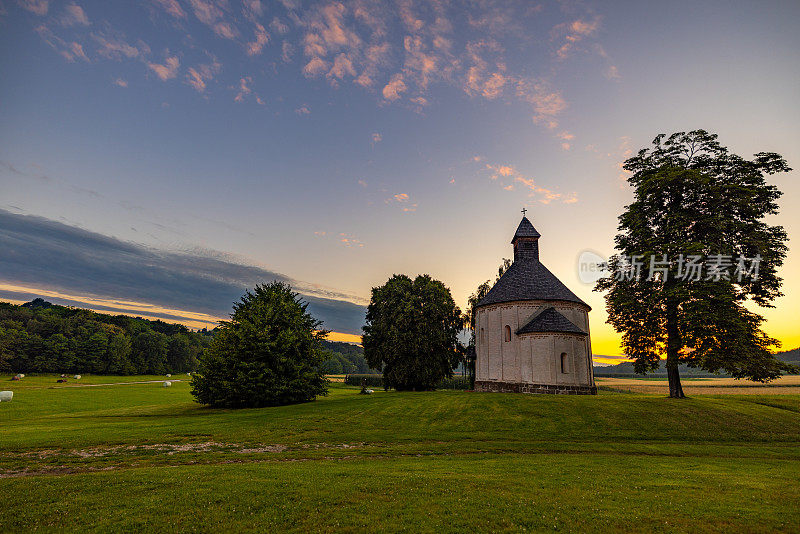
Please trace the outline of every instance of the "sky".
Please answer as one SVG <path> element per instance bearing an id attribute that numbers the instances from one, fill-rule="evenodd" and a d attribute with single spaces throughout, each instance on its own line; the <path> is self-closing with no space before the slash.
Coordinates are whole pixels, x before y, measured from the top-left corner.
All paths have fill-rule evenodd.
<path id="1" fill-rule="evenodd" d="M 606 322 L 603 297 L 578 278 L 577 260 L 583 251 L 612 255 L 618 216 L 633 196 L 620 163 L 661 134 L 702 128 L 718 134 L 720 142 L 745 158 L 762 151 L 780 152 L 794 168 L 800 167 L 800 35 L 798 2 L 658 2 L 368 1 L 144 0 L 139 2 L 0 0 L 0 299 L 20 302 L 41 295 L 55 302 L 180 321 L 199 328 L 227 316 L 232 302 L 255 283 L 276 279 L 291 283 L 338 339 L 356 341 L 371 290 L 395 274 L 429 274 L 446 283 L 460 307 L 481 282 L 493 278 L 502 259 L 512 257 L 510 242 L 524 208 L 540 234 L 541 261 L 589 305 L 593 352 L 612 361 L 621 354 L 619 337 Z M 788 230 L 791 248 L 782 271 L 785 295 L 766 311 L 765 330 L 789 349 L 800 345 L 795 316 L 800 307 L 800 254 L 793 242 L 800 233 L 798 170 L 769 178 L 783 193 L 780 214 L 769 219 Z"/>

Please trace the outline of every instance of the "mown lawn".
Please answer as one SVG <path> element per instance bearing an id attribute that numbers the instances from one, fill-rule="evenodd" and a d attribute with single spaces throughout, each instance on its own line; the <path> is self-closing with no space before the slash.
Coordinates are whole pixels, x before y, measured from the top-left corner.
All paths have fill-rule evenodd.
<path id="1" fill-rule="evenodd" d="M 129 531 L 228 530 L 362 531 L 371 530 L 448 531 L 480 530 L 663 531 L 799 531 L 800 522 L 800 396 L 733 395 L 699 396 L 681 401 L 650 395 L 605 392 L 595 397 L 506 395 L 448 391 L 425 393 L 378 392 L 370 396 L 357 395 L 357 389 L 335 384 L 329 396 L 312 403 L 276 408 L 231 411 L 207 409 L 192 403 L 186 380 L 164 389 L 158 384 L 57 388 L 53 377 L 27 377 L 18 384 L 0 376 L 0 389 L 15 389 L 14 402 L 0 404 L 0 531 L 84 529 Z M 85 377 L 86 383 L 120 382 L 119 377 Z"/>

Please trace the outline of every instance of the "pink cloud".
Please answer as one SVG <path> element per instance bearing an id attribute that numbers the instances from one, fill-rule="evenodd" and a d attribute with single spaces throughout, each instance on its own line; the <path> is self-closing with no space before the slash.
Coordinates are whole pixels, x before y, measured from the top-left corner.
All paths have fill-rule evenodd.
<path id="1" fill-rule="evenodd" d="M 300 107 L 294 110 L 299 115 L 307 115 L 311 113 L 310 109 L 305 105 L 304 105 Z"/>
<path id="2" fill-rule="evenodd" d="M 485 164 L 485 168 L 491 172 L 490 176 L 491 180 L 499 182 L 502 188 L 507 191 L 511 191 L 515 190 L 514 184 L 519 184 L 528 190 L 528 196 L 534 198 L 539 202 L 547 204 L 554 200 L 560 200 L 566 203 L 572 203 L 577 202 L 577 197 L 573 192 L 569 195 L 565 196 L 560 193 L 544 187 L 540 186 L 533 177 L 525 176 L 514 167 L 510 165 L 503 165 Z M 511 183 L 506 182 L 507 179 L 511 180 Z"/>
<path id="3" fill-rule="evenodd" d="M 167 56 L 164 64 L 151 63 L 147 63 L 147 65 L 163 82 L 176 77 L 180 62 L 178 56 Z"/>
<path id="4" fill-rule="evenodd" d="M 394 101 L 401 98 L 401 94 L 407 90 L 407 87 L 403 80 L 403 75 L 399 73 L 395 73 L 392 77 L 389 83 L 382 89 L 382 94 L 385 99 L 390 101 Z"/>
<path id="5" fill-rule="evenodd" d="M 91 35 L 99 47 L 97 51 L 99 55 L 108 59 L 119 60 L 124 58 L 131 59 L 139 57 L 145 52 L 149 52 L 149 48 L 144 45 L 141 50 L 137 47 L 133 46 L 126 42 L 123 38 L 103 33 Z"/>
<path id="6" fill-rule="evenodd" d="M 238 35 L 238 31 L 234 26 L 227 22 L 219 22 L 213 25 L 213 29 L 214 33 L 220 37 L 231 40 L 235 39 Z"/>
<path id="7" fill-rule="evenodd" d="M 403 212 L 415 212 L 419 204 L 410 202 L 410 195 L 403 193 L 399 193 L 394 195 L 389 199 L 385 200 L 387 204 L 394 202 L 400 205 Z"/>
<path id="8" fill-rule="evenodd" d="M 554 117 L 563 111 L 567 106 L 566 102 L 560 92 L 550 90 L 544 83 L 524 80 L 520 80 L 517 84 L 516 91 L 517 97 L 521 100 L 531 104 L 534 110 L 534 121 L 539 122 L 543 122 L 550 128 L 555 128 L 558 124 Z"/>
<path id="9" fill-rule="evenodd" d="M 314 77 L 327 71 L 328 69 L 328 64 L 323 60 L 318 57 L 314 57 L 307 63 L 303 70 L 304 75 L 308 77 Z"/>
<path id="10" fill-rule="evenodd" d="M 269 36 L 264 27 L 260 24 L 255 24 L 255 41 L 248 43 L 246 48 L 247 54 L 251 56 L 260 54 L 265 46 L 269 41 Z"/>
<path id="11" fill-rule="evenodd" d="M 221 70 L 221 64 L 215 60 L 212 63 L 200 65 L 196 68 L 189 68 L 186 78 L 186 82 L 196 90 L 201 93 L 205 91 L 208 82 L 212 80 L 215 75 Z"/>
<path id="12" fill-rule="evenodd" d="M 280 18 L 274 17 L 272 21 L 270 22 L 269 27 L 275 32 L 279 34 L 285 34 L 289 32 L 289 26 L 283 22 Z"/>
<path id="13" fill-rule="evenodd" d="M 186 14 L 180 5 L 177 0 L 152 0 L 165 11 L 172 16 L 176 18 L 185 18 Z"/>
<path id="14" fill-rule="evenodd" d="M 211 25 L 223 16 L 223 12 L 213 1 L 197 0 L 189 0 L 189 4 L 191 5 L 195 15 L 203 24 Z"/>
<path id="15" fill-rule="evenodd" d="M 78 59 L 89 62 L 89 59 L 85 53 L 82 45 L 77 42 L 67 42 L 56 35 L 46 26 L 43 24 L 33 30 L 43 39 L 43 41 L 66 60 L 69 62 L 73 62 Z"/>
<path id="16" fill-rule="evenodd" d="M 263 13 L 263 7 L 260 0 L 244 0 L 243 2 L 245 11 L 252 17 L 260 17 Z"/>
<path id="17" fill-rule="evenodd" d="M 49 6 L 49 0 L 18 0 L 18 4 L 23 8 L 40 16 L 43 16 L 47 14 Z"/>
<path id="18" fill-rule="evenodd" d="M 350 234 L 340 233 L 339 238 L 340 243 L 347 247 L 363 247 L 364 245 L 362 241 L 354 236 Z"/>
<path id="19" fill-rule="evenodd" d="M 118 78 L 113 81 L 114 86 L 115 85 L 124 88 L 128 88 L 128 81 L 124 79 L 120 78 Z"/>
<path id="20" fill-rule="evenodd" d="M 555 52 L 558 59 L 566 59 L 575 49 L 577 44 L 585 38 L 591 36 L 596 32 L 600 25 L 600 18 L 599 16 L 589 21 L 580 19 L 567 23 L 563 23 L 556 26 L 551 33 L 551 40 L 563 42 Z"/>
<path id="21" fill-rule="evenodd" d="M 73 3 L 66 6 L 63 14 L 61 18 L 61 24 L 64 26 L 71 26 L 78 25 L 87 26 L 90 24 L 89 20 L 81 6 Z"/>
<path id="22" fill-rule="evenodd" d="M 293 46 L 287 41 L 282 42 L 282 52 L 281 56 L 282 60 L 286 63 L 290 63 L 292 60 L 293 50 Z"/>
<path id="23" fill-rule="evenodd" d="M 249 84 L 252 83 L 252 79 L 250 76 L 241 78 L 239 83 L 238 92 L 234 99 L 235 102 L 243 102 L 245 97 L 246 96 L 252 94 L 252 90 Z"/>
<path id="24" fill-rule="evenodd" d="M 346 75 L 355 76 L 356 73 L 351 60 L 343 53 L 336 56 L 332 68 L 328 73 L 328 77 L 342 78 Z"/>

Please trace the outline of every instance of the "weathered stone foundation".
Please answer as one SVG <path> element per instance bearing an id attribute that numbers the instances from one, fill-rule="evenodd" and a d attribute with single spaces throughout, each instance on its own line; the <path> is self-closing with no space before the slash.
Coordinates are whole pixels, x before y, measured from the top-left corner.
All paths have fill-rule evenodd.
<path id="1" fill-rule="evenodd" d="M 475 391 L 482 392 L 525 393 L 530 394 L 555 394 L 578 395 L 597 395 L 597 386 L 579 385 L 555 384 L 538 384 L 514 382 L 486 381 L 475 381 Z"/>

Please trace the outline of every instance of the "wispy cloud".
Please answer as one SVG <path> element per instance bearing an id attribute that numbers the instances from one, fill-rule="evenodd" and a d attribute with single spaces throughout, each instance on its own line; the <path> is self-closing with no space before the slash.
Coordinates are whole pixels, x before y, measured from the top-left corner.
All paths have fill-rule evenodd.
<path id="1" fill-rule="evenodd" d="M 91 38 L 95 41 L 98 47 L 97 54 L 105 58 L 115 60 L 141 58 L 150 52 L 149 47 L 141 42 L 136 46 L 132 45 L 126 41 L 124 36 L 115 32 L 104 31 L 91 34 Z"/>
<path id="2" fill-rule="evenodd" d="M 255 40 L 247 44 L 246 49 L 248 55 L 252 56 L 260 54 L 264 48 L 269 42 L 269 36 L 264 27 L 260 24 L 255 24 Z"/>
<path id="3" fill-rule="evenodd" d="M 559 45 L 555 53 L 559 59 L 566 59 L 577 47 L 580 42 L 586 38 L 593 35 L 599 28 L 601 20 L 599 16 L 596 16 L 590 20 L 579 19 L 569 22 L 560 24 L 553 28 L 551 35 L 551 40 Z"/>
<path id="4" fill-rule="evenodd" d="M 208 82 L 212 80 L 216 74 L 220 72 L 222 65 L 214 57 L 210 63 L 202 64 L 195 67 L 190 67 L 186 76 L 186 82 L 196 90 L 202 94 L 205 90 Z"/>
<path id="5" fill-rule="evenodd" d="M 66 5 L 64 12 L 60 19 L 61 24 L 64 26 L 73 26 L 77 25 L 86 26 L 90 25 L 90 22 L 82 7 L 74 3 Z"/>
<path id="6" fill-rule="evenodd" d="M 75 41 L 68 41 L 59 37 L 47 26 L 43 24 L 34 29 L 48 46 L 49 46 L 65 59 L 69 62 L 73 62 L 79 59 L 88 62 L 89 59 L 84 50 L 83 45 Z"/>
<path id="7" fill-rule="evenodd" d="M 49 0 L 17 0 L 19 5 L 25 9 L 36 14 L 40 16 L 45 16 L 48 12 L 49 4 Z"/>
<path id="8" fill-rule="evenodd" d="M 236 87 L 237 93 L 234 98 L 234 101 L 239 103 L 243 102 L 248 97 L 252 96 L 258 104 L 265 105 L 265 103 L 258 94 L 254 92 L 251 86 L 252 84 L 252 77 L 246 76 L 239 80 L 239 85 Z"/>
<path id="9" fill-rule="evenodd" d="M 533 199 L 544 204 L 548 204 L 553 201 L 560 201 L 564 203 L 574 203 L 578 201 L 577 195 L 574 193 L 564 194 L 542 186 L 532 177 L 525 175 L 512 165 L 495 164 L 485 163 L 484 168 L 489 174 L 491 180 L 499 183 L 504 190 L 511 191 L 515 190 L 515 186 L 519 186 L 528 191 L 528 196 Z"/>
<path id="10" fill-rule="evenodd" d="M 362 241 L 354 236 L 350 234 L 340 233 L 339 238 L 340 243 L 349 248 L 352 247 L 361 248 L 365 246 Z"/>
<path id="11" fill-rule="evenodd" d="M 117 86 L 119 87 L 126 88 L 128 87 L 128 81 L 124 79 L 120 78 L 116 78 L 112 83 Z"/>
<path id="12" fill-rule="evenodd" d="M 391 198 L 386 200 L 387 205 L 393 203 L 398 204 L 404 212 L 415 212 L 418 206 L 418 203 L 412 202 L 410 194 L 405 193 L 395 193 Z"/>
<path id="13" fill-rule="evenodd" d="M 148 62 L 147 65 L 156 75 L 160 80 L 165 81 L 176 78 L 180 63 L 178 56 L 167 56 L 163 64 Z"/>
<path id="14" fill-rule="evenodd" d="M 186 18 L 186 13 L 181 6 L 177 0 L 153 0 L 154 3 L 160 7 L 166 12 L 175 18 L 182 19 Z"/>

